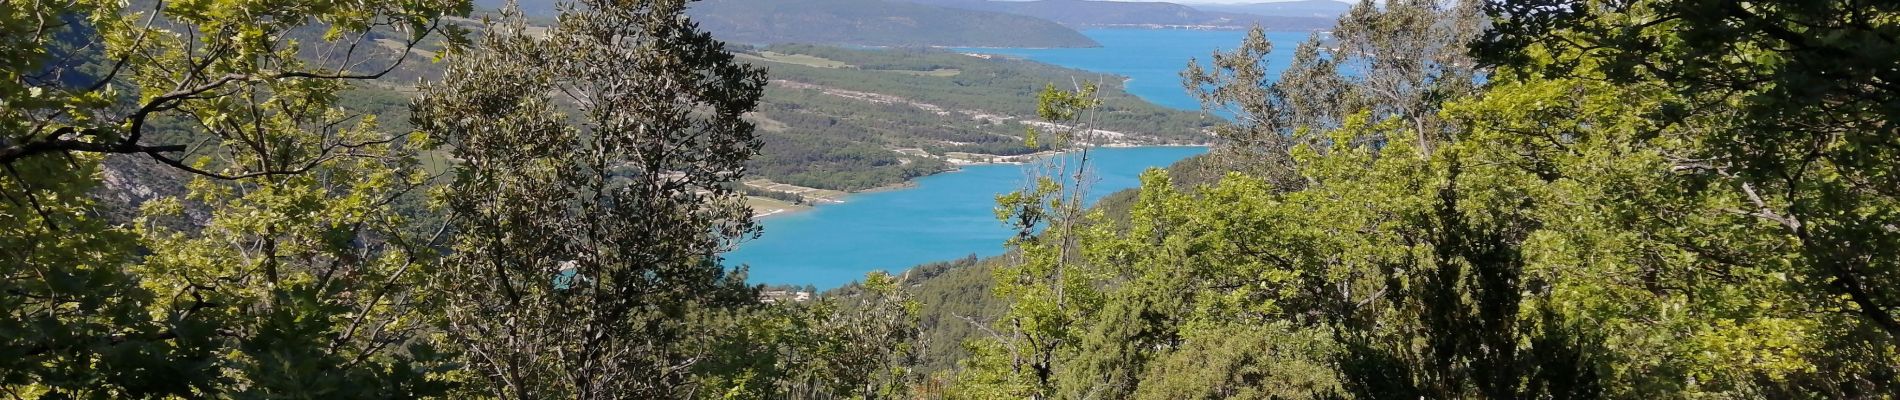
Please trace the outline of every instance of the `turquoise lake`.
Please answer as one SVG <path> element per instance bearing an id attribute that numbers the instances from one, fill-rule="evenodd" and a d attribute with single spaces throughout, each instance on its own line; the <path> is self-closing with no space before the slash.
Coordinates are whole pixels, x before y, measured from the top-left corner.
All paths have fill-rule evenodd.
<path id="1" fill-rule="evenodd" d="M 1099 43 L 1104 47 L 1081 49 L 1064 48 L 1050 49 L 960 49 L 966 52 L 1012 55 L 1046 63 L 1084 70 L 1122 75 L 1131 78 L 1125 85 L 1129 92 L 1156 104 L 1186 110 L 1199 110 L 1200 105 L 1184 89 L 1179 73 L 1187 67 L 1190 58 L 1206 64 L 1214 50 L 1229 51 L 1239 46 L 1247 34 L 1243 31 L 1176 30 L 1170 29 L 1098 29 L 1082 32 Z M 1276 50 L 1268 56 L 1268 76 L 1277 76 L 1290 62 L 1293 48 L 1313 34 L 1309 32 L 1266 32 L 1267 37 Z"/>
<path id="2" fill-rule="evenodd" d="M 825 289 L 856 281 L 872 270 L 901 271 L 915 265 L 976 255 L 985 256 L 1001 254 L 1012 231 L 994 216 L 995 195 L 1022 188 L 1032 172 L 1025 165 L 980 165 L 918 179 L 912 188 L 850 195 L 843 204 L 826 205 L 804 212 L 761 219 L 762 237 L 741 244 L 737 250 L 726 255 L 726 264 L 750 266 L 749 282 L 777 284 L 809 284 Z M 962 49 L 968 52 L 1012 55 L 1067 67 L 1128 76 L 1127 90 L 1158 105 L 1197 111 L 1199 105 L 1181 88 L 1179 74 L 1191 57 L 1206 60 L 1212 51 L 1235 48 L 1246 34 L 1240 31 L 1106 29 L 1083 31 L 1104 47 L 1081 49 Z M 1206 150 L 1196 147 L 1099 148 L 1091 158 L 1096 180 L 1091 183 L 1090 200 L 1138 185 L 1138 175 L 1150 167 L 1163 167 Z M 1269 33 L 1269 39 L 1286 50 L 1308 33 Z M 1280 51 L 1269 64 L 1276 69 L 1285 67 L 1288 51 Z"/>
<path id="3" fill-rule="evenodd" d="M 750 264 L 749 282 L 811 284 L 823 289 L 861 279 L 866 272 L 880 269 L 895 272 L 920 264 L 953 259 L 973 254 L 984 256 L 1001 254 L 1012 231 L 994 216 L 995 195 L 1022 188 L 1030 179 L 1029 171 L 1021 165 L 979 165 L 917 179 L 913 187 L 900 190 L 853 194 L 843 204 L 823 205 L 808 211 L 762 219 L 762 237 L 741 245 L 738 251 L 728 254 L 728 262 Z M 1206 151 L 1197 147 L 1102 148 L 1091 153 L 1096 179 L 1092 184 L 1091 199 L 1138 185 L 1139 174 L 1150 167 L 1165 167 L 1173 162 Z"/>

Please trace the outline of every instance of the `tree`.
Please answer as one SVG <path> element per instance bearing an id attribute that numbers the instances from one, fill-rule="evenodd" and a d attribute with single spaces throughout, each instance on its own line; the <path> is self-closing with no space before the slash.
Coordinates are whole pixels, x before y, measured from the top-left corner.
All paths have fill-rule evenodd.
<path id="1" fill-rule="evenodd" d="M 459 161 L 452 186 L 437 196 L 453 218 L 457 240 L 435 285 L 446 297 L 442 326 L 454 343 L 468 348 L 470 365 L 486 393 L 497 397 L 640 398 L 689 397 L 714 391 L 701 385 L 702 361 L 738 319 L 735 313 L 758 304 L 756 289 L 744 285 L 743 271 L 726 271 L 718 256 L 737 240 L 757 233 L 749 211 L 733 188 L 743 175 L 743 162 L 758 151 L 752 125 L 739 117 L 754 108 L 765 84 L 763 71 L 737 63 L 718 43 L 683 16 L 685 0 L 622 2 L 588 0 L 571 6 L 544 37 L 529 35 L 519 14 L 505 14 L 473 52 L 459 55 L 440 84 L 430 85 L 416 104 L 416 125 L 442 141 L 445 151 Z"/>
<path id="2" fill-rule="evenodd" d="M 795 387 L 787 394 L 802 394 L 802 398 L 848 397 L 871 399 L 909 397 L 907 385 L 914 380 L 908 366 L 914 364 L 918 326 L 918 305 L 901 290 L 899 279 L 881 271 L 873 271 L 862 283 L 849 286 L 837 295 L 824 299 L 811 309 L 816 328 L 799 334 L 813 339 L 814 346 L 800 350 L 812 359 L 788 363 L 798 369 L 789 381 Z"/>
<path id="3" fill-rule="evenodd" d="M 1900 205 L 1900 197 L 1892 192 L 1900 149 L 1891 120 L 1900 109 L 1891 99 L 1900 96 L 1900 72 L 1892 68 L 1900 8 L 1887 3 L 1803 1 L 1768 4 L 1712 1 L 1657 1 L 1623 4 L 1582 1 L 1518 1 L 1498 3 L 1489 10 L 1502 21 L 1495 33 L 1486 38 L 1487 61 L 1527 66 L 1522 72 L 1561 77 L 1591 75 L 1576 65 L 1599 65 L 1604 77 L 1625 83 L 1657 82 L 1677 96 L 1652 118 L 1674 124 L 1703 124 L 1710 118 L 1733 118 L 1735 123 L 1694 136 L 1701 144 L 1677 154 L 1676 165 L 1750 198 L 1742 211 L 1779 226 L 1774 229 L 1796 241 L 1800 252 L 1794 272 L 1811 277 L 1816 302 L 1859 315 L 1872 326 L 1900 341 L 1900 324 L 1893 315 L 1900 302 L 1888 288 L 1900 280 L 1900 267 L 1890 245 L 1900 238 L 1889 210 Z M 1542 62 L 1513 54 L 1550 53 Z M 1554 8 L 1567 12 L 1541 13 L 1534 11 Z"/>
<path id="4" fill-rule="evenodd" d="M 1894 12 L 1884 3 L 1522 2 L 1493 3 L 1499 26 L 1479 48 L 1493 66 L 1476 67 L 1460 52 L 1473 30 L 1455 34 L 1458 18 L 1419 18 L 1423 3 L 1357 10 L 1342 21 L 1337 42 L 1302 46 L 1282 79 L 1270 83 L 1258 58 L 1271 49 L 1257 34 L 1236 53 L 1218 54 L 1211 70 L 1189 68 L 1185 82 L 1215 108 L 1230 107 L 1242 118 L 1219 132 L 1235 140 L 1223 150 L 1236 170 L 1211 185 L 1181 187 L 1152 173 L 1120 228 L 1071 230 L 1075 261 L 1064 266 L 1096 303 L 1067 312 L 1053 388 L 1086 387 L 1097 391 L 1053 391 L 1067 397 L 1180 397 L 1549 398 L 1721 396 L 1809 398 L 1879 397 L 1891 394 L 1897 350 L 1882 315 L 1886 293 L 1862 290 L 1890 278 L 1886 253 L 1862 243 L 1888 243 L 1893 205 L 1882 188 L 1891 168 L 1887 44 Z M 1035 393 L 1036 381 L 1002 368 L 1014 347 L 989 345 L 969 365 L 971 382 L 1020 382 L 1017 386 L 976 387 Z M 1273 353 L 1256 359 L 1216 349 L 1253 348 Z M 1017 298 L 1015 306 L 1049 308 L 1047 300 Z M 1855 53 L 1844 46 L 1862 41 L 1872 53 Z"/>
<path id="5" fill-rule="evenodd" d="M 1448 139 L 1455 127 L 1438 118 L 1436 111 L 1442 102 L 1474 93 L 1480 71 L 1463 46 L 1483 32 L 1477 2 L 1398 1 L 1383 5 L 1363 0 L 1342 17 L 1329 36 L 1315 35 L 1297 45 L 1288 68 L 1278 77 L 1268 75 L 1265 56 L 1275 48 L 1256 27 L 1233 52 L 1213 54 L 1208 65 L 1192 59 L 1181 73 L 1184 88 L 1201 102 L 1204 111 L 1224 111 L 1234 116 L 1234 123 L 1216 127 L 1213 132 L 1232 144 L 1217 150 L 1235 169 L 1266 177 L 1281 188 L 1296 189 L 1302 183 L 1290 178 L 1292 147 L 1325 141 L 1324 132 L 1340 128 L 1347 116 L 1364 110 L 1376 118 L 1399 117 L 1411 125 L 1409 138 L 1370 137 L 1361 139 L 1380 143 L 1406 139 L 1429 155 L 1433 146 Z"/>
<path id="6" fill-rule="evenodd" d="M 1011 300 L 1012 309 L 995 324 L 1006 333 L 983 345 L 1007 352 L 1008 361 L 993 360 L 987 366 L 1008 368 L 975 377 L 969 384 L 989 386 L 1007 396 L 1038 398 L 1060 396 L 1056 391 L 1065 358 L 1072 352 L 1082 322 L 1076 318 L 1091 314 L 1097 301 L 1085 267 L 1080 265 L 1074 235 L 1086 215 L 1085 203 L 1090 181 L 1089 152 L 1097 141 L 1093 110 L 1100 104 L 1095 85 L 1077 85 L 1073 91 L 1057 90 L 1052 83 L 1039 94 L 1038 114 L 1056 129 L 1047 134 L 1031 128 L 1024 138 L 1029 147 L 1047 146 L 1075 152 L 1075 157 L 1051 157 L 1041 163 L 1038 176 L 1029 188 L 998 196 L 997 217 L 1019 232 L 1009 243 L 1022 257 L 993 271 L 997 295 Z M 1003 356 L 992 351 L 989 356 Z"/>
<path id="7" fill-rule="evenodd" d="M 1045 200 L 1061 186 L 1003 198 L 1017 212 L 1004 214 L 1021 227 L 1048 217 L 1048 230 L 1018 236 L 1023 261 L 998 273 L 999 293 L 1016 296 L 1010 316 L 1017 332 L 982 348 L 966 383 L 1005 383 L 975 389 L 1069 398 L 1281 396 L 1285 397 L 1456 398 L 1589 397 L 1601 394 L 1598 354 L 1591 337 L 1542 300 L 1551 294 L 1526 279 L 1528 239 L 1541 230 L 1533 175 L 1472 156 L 1481 143 L 1465 142 L 1465 127 L 1440 115 L 1447 103 L 1477 94 L 1478 71 L 1464 54 L 1462 44 L 1477 34 L 1474 5 L 1411 2 L 1379 7 L 1363 3 L 1341 23 L 1335 43 L 1309 42 L 1298 50 L 1294 67 L 1276 83 L 1268 79 L 1260 58 L 1272 49 L 1257 32 L 1235 53 L 1216 54 L 1213 71 L 1190 66 L 1184 82 L 1213 108 L 1234 107 L 1241 120 L 1218 131 L 1235 140 L 1224 150 L 1237 170 L 1212 185 L 1182 189 L 1159 173 L 1150 173 L 1125 223 L 1058 224 L 1062 200 Z M 1234 354 L 1236 346 L 1269 354 Z"/>
<path id="8" fill-rule="evenodd" d="M 1876 2 L 1796 2 L 1654 1 L 1625 3 L 1582 1 L 1510 1 L 1488 7 L 1499 23 L 1478 48 L 1485 61 L 1503 66 L 1524 81 L 1609 81 L 1618 86 L 1606 90 L 1643 94 L 1651 108 L 1624 112 L 1648 123 L 1631 127 L 1635 153 L 1647 156 L 1659 189 L 1614 187 L 1614 196 L 1635 201 L 1612 203 L 1616 213 L 1647 212 L 1659 220 L 1639 225 L 1653 246 L 1694 253 L 1693 269 L 1657 269 L 1672 284 L 1715 282 L 1758 299 L 1780 299 L 1775 307 L 1745 307 L 1749 314 L 1730 325 L 1760 326 L 1736 342 L 1781 348 L 1780 361 L 1740 372 L 1738 387 L 1783 396 L 1864 396 L 1893 390 L 1875 382 L 1891 378 L 1897 334 L 1892 310 L 1898 305 L 1889 288 L 1900 275 L 1891 244 L 1900 237 L 1895 230 L 1894 161 L 1895 72 L 1891 67 L 1898 10 L 1891 4 Z M 1517 141 L 1519 146 L 1558 166 L 1592 137 Z M 1542 107 L 1543 112 L 1571 112 L 1579 107 Z M 1830 370 L 1830 374 L 1804 373 L 1809 367 Z M 1553 171 L 1568 176 L 1593 169 Z"/>
<path id="9" fill-rule="evenodd" d="M 0 20 L 6 43 L 0 65 L 6 72 L 0 83 L 0 164 L 6 168 L 5 263 L 0 269 L 7 304 L 0 331 L 0 352 L 6 360 L 2 391 L 24 397 L 235 397 L 334 398 L 427 396 L 444 388 L 431 374 L 443 364 L 415 335 L 407 273 L 428 262 L 389 203 L 417 181 L 403 135 L 380 132 L 374 121 L 337 106 L 335 96 L 353 81 L 374 80 L 401 66 L 411 48 L 437 33 L 441 15 L 467 13 L 466 1 L 331 3 L 85 2 L 9 2 Z M 181 197 L 162 191 L 133 225 L 93 199 L 101 190 L 136 191 L 168 186 L 172 172 L 199 176 Z M 343 51 L 376 38 L 391 38 L 402 50 Z M 130 167 L 100 168 L 108 160 Z"/>

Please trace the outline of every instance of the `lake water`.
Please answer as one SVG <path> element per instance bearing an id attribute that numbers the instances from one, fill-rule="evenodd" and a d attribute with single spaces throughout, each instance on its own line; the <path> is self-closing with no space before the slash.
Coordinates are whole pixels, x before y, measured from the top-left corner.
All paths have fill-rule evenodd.
<path id="1" fill-rule="evenodd" d="M 728 264 L 750 264 L 749 282 L 813 284 L 822 289 L 861 279 L 866 272 L 879 269 L 895 272 L 920 264 L 953 259 L 973 254 L 980 256 L 1000 255 L 1013 231 L 995 217 L 995 196 L 1024 187 L 1030 180 L 1030 170 L 1021 165 L 979 165 L 917 179 L 913 188 L 850 195 L 843 204 L 823 205 L 808 211 L 763 219 L 764 231 L 760 238 L 741 245 L 738 251 L 728 254 Z M 1163 167 L 1206 150 L 1198 147 L 1101 148 L 1092 152 L 1091 161 L 1097 179 L 1091 184 L 1091 200 L 1122 189 L 1138 186 L 1140 173 L 1151 167 Z"/>
<path id="2" fill-rule="evenodd" d="M 1011 55 L 1062 66 L 1130 77 L 1126 87 L 1129 92 L 1157 104 L 1187 110 L 1198 110 L 1200 106 L 1183 88 L 1180 74 L 1191 58 L 1207 65 L 1213 50 L 1230 51 L 1239 46 L 1246 36 L 1246 31 L 1162 30 L 1138 29 L 1097 29 L 1082 31 L 1104 47 L 1081 49 L 961 49 L 967 52 Z M 1292 51 L 1296 45 L 1311 36 L 1310 32 L 1266 32 L 1267 37 L 1276 50 L 1268 55 L 1269 76 L 1277 76 L 1290 63 Z"/>
<path id="3" fill-rule="evenodd" d="M 727 254 L 727 265 L 750 265 L 749 282 L 778 284 L 812 284 L 824 290 L 860 279 L 871 270 L 899 271 L 920 264 L 974 255 L 985 256 L 1001 254 L 1012 231 L 994 216 L 995 196 L 1023 187 L 1031 172 L 1021 165 L 980 165 L 916 180 L 914 187 L 898 190 L 850 195 L 844 204 L 825 205 L 806 212 L 764 218 L 762 237 L 742 244 L 737 251 Z M 1104 47 L 1083 49 L 967 49 L 963 51 L 1013 55 L 1067 67 L 1129 76 L 1128 91 L 1158 104 L 1188 110 L 1198 110 L 1198 104 L 1181 88 L 1179 74 L 1191 57 L 1206 60 L 1213 50 L 1236 48 L 1246 32 L 1228 31 L 1104 29 L 1083 31 Z M 1206 150 L 1195 147 L 1100 148 L 1091 161 L 1098 179 L 1091 184 L 1091 199 L 1138 185 L 1138 175 L 1150 167 L 1163 167 Z M 1276 69 L 1285 67 L 1292 44 L 1304 39 L 1307 33 L 1269 33 L 1269 38 L 1281 48 L 1269 65 Z"/>

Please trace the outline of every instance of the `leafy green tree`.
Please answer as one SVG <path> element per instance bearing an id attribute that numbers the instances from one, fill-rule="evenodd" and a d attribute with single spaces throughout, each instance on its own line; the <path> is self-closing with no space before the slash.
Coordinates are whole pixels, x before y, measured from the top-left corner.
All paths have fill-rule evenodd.
<path id="1" fill-rule="evenodd" d="M 458 54 L 441 83 L 430 85 L 416 104 L 416 126 L 441 140 L 445 151 L 459 161 L 453 183 L 437 194 L 454 221 L 455 244 L 435 284 L 446 298 L 442 326 L 453 343 L 468 349 L 471 372 L 487 394 L 498 397 L 639 398 L 695 397 L 719 392 L 701 385 L 700 363 L 741 319 L 735 314 L 758 303 L 756 289 L 744 285 L 743 271 L 726 271 L 718 256 L 737 240 L 757 233 L 749 211 L 731 185 L 742 178 L 744 161 L 758 151 L 752 125 L 739 117 L 755 105 L 766 82 L 761 70 L 736 63 L 720 44 L 683 16 L 685 0 L 631 2 L 585 1 L 575 5 L 544 36 L 528 34 L 520 17 L 506 14 L 471 53 Z"/>
<path id="2" fill-rule="evenodd" d="M 716 350 L 708 354 L 709 359 L 698 366 L 705 379 L 704 386 L 715 389 L 701 396 L 732 399 L 831 398 L 878 399 L 911 397 L 911 384 L 917 381 L 910 367 L 915 364 L 919 305 L 901 289 L 902 279 L 875 270 L 861 283 L 851 284 L 807 301 L 789 300 L 743 314 L 743 321 L 723 334 Z"/>
<path id="3" fill-rule="evenodd" d="M 416 148 L 376 129 L 372 119 L 332 136 L 347 143 L 360 143 L 340 156 L 306 165 L 304 173 L 253 177 L 231 183 L 201 176 L 188 185 L 190 195 L 146 202 L 136 228 L 146 249 L 142 264 L 129 269 L 143 277 L 140 284 L 152 293 L 146 307 L 160 311 L 173 330 L 204 336 L 187 338 L 215 343 L 220 350 L 211 366 L 221 375 L 218 380 L 232 396 L 283 398 L 404 398 L 442 395 L 449 385 L 438 375 L 454 367 L 426 336 L 429 297 L 421 284 L 436 262 L 431 238 L 394 205 L 427 181 L 429 175 L 416 166 Z M 188 208 L 208 209 L 204 220 L 189 221 Z M 232 165 L 253 165 L 262 162 L 239 154 Z"/>
<path id="4" fill-rule="evenodd" d="M 1191 59 L 1181 74 L 1185 90 L 1201 101 L 1203 110 L 1225 112 L 1234 116 L 1233 124 L 1215 127 L 1213 133 L 1232 144 L 1216 150 L 1233 169 L 1269 178 L 1276 185 L 1291 190 L 1301 184 L 1288 172 L 1293 169 L 1290 150 L 1299 145 L 1325 141 L 1324 132 L 1340 128 L 1348 115 L 1370 111 L 1376 118 L 1397 117 L 1410 124 L 1408 137 L 1362 137 L 1372 142 L 1410 141 L 1430 155 L 1433 146 L 1446 140 L 1456 128 L 1435 113 L 1442 102 L 1474 93 L 1480 71 L 1463 46 L 1482 32 L 1479 2 L 1396 1 L 1383 4 L 1362 1 L 1342 16 L 1329 36 L 1315 35 L 1295 47 L 1291 62 L 1280 76 L 1270 76 L 1265 56 L 1275 48 L 1257 27 L 1231 52 L 1215 52 L 1207 64 Z M 1313 146 L 1323 152 L 1326 146 Z"/>
<path id="5" fill-rule="evenodd" d="M 1892 393 L 1896 348 L 1891 285 L 1897 274 L 1890 242 L 1896 240 L 1893 187 L 1893 75 L 1891 58 L 1897 11 L 1890 3 L 1794 2 L 1765 3 L 1658 1 L 1628 3 L 1520 1 L 1492 5 L 1498 28 L 1478 48 L 1483 56 L 1525 82 L 1516 96 L 1539 92 L 1549 99 L 1607 98 L 1644 99 L 1641 108 L 1623 109 L 1592 102 L 1510 101 L 1531 115 L 1607 115 L 1639 121 L 1620 131 L 1525 123 L 1519 113 L 1495 112 L 1497 129 L 1534 135 L 1507 143 L 1554 178 L 1602 180 L 1603 212 L 1626 216 L 1613 222 L 1633 226 L 1641 239 L 1619 241 L 1691 261 L 1659 263 L 1642 271 L 1659 293 L 1689 292 L 1711 315 L 1695 322 L 1708 328 L 1689 330 L 1714 357 L 1696 358 L 1694 389 L 1754 393 L 1778 397 L 1853 397 Z M 1608 150 L 1641 156 L 1632 171 L 1573 165 L 1576 155 Z"/>
<path id="6" fill-rule="evenodd" d="M 46 395 L 150 397 L 190 393 L 217 387 L 212 363 L 215 346 L 201 341 L 180 341 L 178 330 L 151 316 L 142 304 L 153 296 L 139 284 L 138 276 L 123 270 L 134 262 L 138 236 L 91 215 L 97 204 L 86 195 L 98 185 L 100 155 L 78 154 L 67 160 L 39 157 L 9 163 L 10 179 L 0 180 L 0 190 L 5 190 L 9 200 L 0 203 L 0 211 L 7 219 L 0 229 L 0 245 L 5 245 L 4 285 L 0 303 L 6 313 L 0 327 L 0 374 L 7 394 L 28 399 Z"/>
<path id="7" fill-rule="evenodd" d="M 333 3 L 173 2 L 23 2 L 9 2 L 0 13 L 5 46 L 0 83 L 0 163 L 10 173 L 0 187 L 6 197 L 3 278 L 6 316 L 0 319 L 1 389 L 16 397 L 150 398 L 155 397 L 379 398 L 428 396 L 445 388 L 432 374 L 445 364 L 418 339 L 409 281 L 428 264 L 404 220 L 390 211 L 390 201 L 418 182 L 405 139 L 336 104 L 336 95 L 356 81 L 376 80 L 404 63 L 410 48 L 438 32 L 441 15 L 467 13 L 466 1 Z M 139 192 L 170 186 L 167 173 L 196 176 L 184 197 L 158 191 L 134 225 L 108 216 L 124 214 L 93 200 L 102 191 Z M 398 50 L 343 51 L 378 37 L 400 44 Z"/>
<path id="8" fill-rule="evenodd" d="M 1900 7 L 1887 3 L 1806 1 L 1765 3 L 1693 1 L 1656 1 L 1629 3 L 1582 1 L 1512 1 L 1490 7 L 1501 23 L 1482 48 L 1489 61 L 1527 66 L 1519 72 L 1560 77 L 1601 77 L 1625 83 L 1654 83 L 1673 94 L 1650 119 L 1668 123 L 1707 127 L 1712 118 L 1731 119 L 1689 137 L 1699 143 L 1674 155 L 1673 163 L 1684 171 L 1749 198 L 1738 209 L 1772 225 L 1762 227 L 1792 239 L 1798 253 L 1789 272 L 1803 276 L 1817 305 L 1858 315 L 1874 327 L 1900 340 L 1900 324 L 1893 315 L 1900 302 L 1889 289 L 1900 276 L 1892 243 L 1898 239 L 1893 210 L 1900 202 L 1893 191 L 1900 148 L 1894 144 L 1899 72 L 1892 69 Z"/>
<path id="9" fill-rule="evenodd" d="M 1805 368 L 1805 361 L 1789 357 L 1808 345 L 1814 320 L 1795 311 L 1802 306 L 1783 289 L 1788 282 L 1772 273 L 1728 264 L 1740 258 L 1773 258 L 1774 241 L 1735 233 L 1748 229 L 1747 218 L 1719 211 L 1719 204 L 1738 200 L 1693 187 L 1670 172 L 1665 157 L 1673 140 L 1645 140 L 1639 135 L 1653 122 L 1643 118 L 1665 94 L 1654 87 L 1621 87 L 1596 80 L 1537 80 L 1522 82 L 1506 78 L 1494 85 L 1484 98 L 1451 105 L 1447 114 L 1472 126 L 1466 139 L 1474 143 L 1472 157 L 1485 164 L 1507 166 L 1525 179 L 1525 196 L 1540 204 L 1528 214 L 1543 227 L 1525 242 L 1525 279 L 1549 288 L 1548 307 L 1571 321 L 1593 321 L 1598 327 L 1587 330 L 1599 347 L 1606 393 L 1618 396 L 1661 396 L 1691 393 L 1748 393 L 1758 390 L 1757 379 L 1775 380 Z"/>
<path id="10" fill-rule="evenodd" d="M 1010 396 L 1043 398 L 1055 395 L 1064 359 L 1073 350 L 1082 322 L 1077 318 L 1091 314 L 1099 302 L 1086 270 L 1077 265 L 1079 255 L 1073 233 L 1084 216 L 1089 177 L 1089 151 L 1097 142 L 1093 110 L 1099 103 L 1094 85 L 1078 85 L 1074 91 L 1059 90 L 1050 84 L 1039 96 L 1038 115 L 1057 129 L 1044 133 L 1031 128 L 1024 137 L 1028 147 L 1044 146 L 1077 152 L 1072 165 L 1067 157 L 1047 158 L 1039 168 L 1040 175 L 1028 189 L 998 196 L 997 217 L 1019 231 L 1009 243 L 1022 257 L 995 270 L 996 294 L 1012 301 L 1011 310 L 995 324 L 1007 333 L 987 345 L 1007 352 L 1008 363 L 997 361 L 990 365 L 1007 366 L 1008 372 L 998 371 L 971 384 L 992 386 Z"/>
<path id="11" fill-rule="evenodd" d="M 806 309 L 810 314 L 802 317 L 813 322 L 810 329 L 798 333 L 804 346 L 790 349 L 797 356 L 784 363 L 791 375 L 782 380 L 787 387 L 780 392 L 798 398 L 838 398 L 886 399 L 911 397 L 909 384 L 915 381 L 909 366 L 915 363 L 918 328 L 918 305 L 901 290 L 899 278 L 877 271 L 869 274 L 863 282 L 836 291 Z"/>

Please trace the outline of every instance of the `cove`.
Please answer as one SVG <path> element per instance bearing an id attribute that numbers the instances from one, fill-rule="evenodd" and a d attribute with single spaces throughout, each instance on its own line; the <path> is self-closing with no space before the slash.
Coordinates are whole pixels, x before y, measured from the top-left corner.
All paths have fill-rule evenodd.
<path id="1" fill-rule="evenodd" d="M 1002 254 L 1005 242 L 1014 232 L 995 217 L 995 196 L 1026 186 L 1033 171 L 1025 165 L 996 164 L 967 166 L 959 170 L 916 179 L 912 187 L 898 190 L 852 194 L 842 204 L 823 205 L 810 211 L 761 219 L 763 231 L 759 238 L 743 243 L 727 257 L 728 265 L 749 265 L 748 282 L 779 284 L 810 284 L 824 290 L 857 280 L 871 270 L 901 271 L 915 265 L 975 255 L 986 256 Z M 1206 151 L 1201 147 L 1098 148 L 1090 153 L 1095 179 L 1091 182 L 1090 201 L 1123 189 L 1139 186 L 1138 176 L 1149 168 L 1165 167 L 1176 161 Z M 1053 157 L 1076 157 L 1073 153 Z"/>
<path id="2" fill-rule="evenodd" d="M 760 219 L 763 231 L 760 237 L 740 244 L 736 251 L 726 254 L 725 266 L 749 266 L 749 283 L 814 285 L 823 290 L 858 280 L 871 270 L 898 272 L 916 265 L 973 255 L 988 256 L 1004 253 L 1004 242 L 1014 233 L 994 216 L 995 196 L 1024 187 L 1031 171 L 1023 165 L 976 165 L 915 180 L 910 188 L 850 195 L 843 204 L 824 205 L 809 211 Z M 1083 70 L 1126 76 L 1126 91 L 1156 104 L 1195 111 L 1200 105 L 1181 87 L 1179 73 L 1191 58 L 1205 61 L 1213 51 L 1236 48 L 1247 35 L 1244 31 L 1097 29 L 1083 32 L 1104 46 L 1096 48 L 1042 49 L 958 49 L 963 52 L 1007 55 Z M 1091 161 L 1097 179 L 1090 184 L 1090 200 L 1138 185 L 1138 175 L 1150 167 L 1165 167 L 1206 150 L 1198 147 L 1097 148 Z M 1268 32 L 1268 37 L 1280 49 L 1269 55 L 1268 65 L 1274 77 L 1289 63 L 1291 47 L 1311 34 L 1303 32 Z"/>

